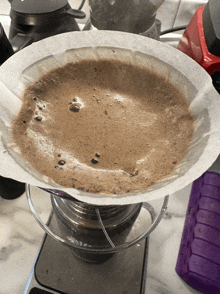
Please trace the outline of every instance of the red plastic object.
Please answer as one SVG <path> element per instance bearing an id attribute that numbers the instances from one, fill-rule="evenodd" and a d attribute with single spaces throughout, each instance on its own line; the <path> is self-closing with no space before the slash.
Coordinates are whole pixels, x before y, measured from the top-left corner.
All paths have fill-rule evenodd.
<path id="1" fill-rule="evenodd" d="M 209 52 L 206 44 L 203 27 L 203 13 L 204 7 L 197 8 L 197 10 L 186 29 L 181 39 L 177 48 L 189 56 L 202 66 L 211 76 L 215 71 L 220 71 L 220 57 L 214 55 Z"/>

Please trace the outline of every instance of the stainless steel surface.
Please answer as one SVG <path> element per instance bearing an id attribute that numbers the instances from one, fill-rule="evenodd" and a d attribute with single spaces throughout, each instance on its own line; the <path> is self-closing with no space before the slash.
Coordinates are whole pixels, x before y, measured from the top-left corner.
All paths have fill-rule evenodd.
<path id="1" fill-rule="evenodd" d="M 99 210 L 102 220 L 106 229 L 120 225 L 125 222 L 129 221 L 129 219 L 141 206 L 141 204 L 126 205 L 116 206 L 97 206 L 91 205 L 75 200 L 69 200 L 63 199 L 59 197 L 51 195 L 51 199 L 53 207 L 56 212 L 60 217 L 62 219 L 69 225 L 67 226 L 74 227 L 79 226 L 94 229 L 100 229 L 100 223 L 97 217 L 96 210 L 97 209 Z"/>
<path id="2" fill-rule="evenodd" d="M 117 245 L 123 245 L 140 211 L 142 204 L 119 206 L 95 206 L 80 202 L 76 200 L 66 200 L 56 196 L 51 195 L 51 198 L 53 210 L 57 217 L 57 221 L 59 230 L 66 237 L 70 236 L 69 240 L 74 240 L 73 245 L 73 251 L 75 248 L 74 244 L 83 244 L 80 251 L 77 249 L 77 254 L 81 256 L 86 254 L 81 251 L 90 251 L 90 249 L 99 254 L 99 251 L 105 249 L 107 253 L 109 249 L 117 250 Z M 86 257 L 88 260 L 89 256 L 87 253 Z"/>

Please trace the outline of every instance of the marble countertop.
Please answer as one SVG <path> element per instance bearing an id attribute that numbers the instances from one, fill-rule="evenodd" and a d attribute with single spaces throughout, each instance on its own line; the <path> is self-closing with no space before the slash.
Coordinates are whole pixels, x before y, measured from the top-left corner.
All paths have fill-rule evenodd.
<path id="1" fill-rule="evenodd" d="M 0 294 L 19 294 L 24 293 L 24 289 L 27 282 L 28 277 L 30 273 L 44 236 L 44 232 L 34 218 L 30 210 L 25 194 L 14 200 L 5 200 L 0 197 Z M 47 220 L 50 212 L 50 199 L 49 194 L 42 191 L 41 192 L 37 187 L 34 192 L 38 194 L 36 198 L 37 200 L 36 206 L 42 219 Z"/>
<path id="2" fill-rule="evenodd" d="M 25 286 L 41 245 L 44 236 L 44 232 L 36 221 L 31 212 L 25 194 L 19 198 L 14 200 L 4 200 L 0 197 L 0 294 L 20 294 L 24 293 Z M 146 287 L 146 293 L 153 294 L 186 294 L 199 293 L 187 285 L 176 273 L 175 269 L 185 218 L 191 186 L 187 186 L 186 188 L 170 196 L 168 208 L 163 218 L 155 230 L 150 234 L 149 241 L 149 248 Z M 46 223 L 51 209 L 49 194 L 33 186 L 32 191 L 35 207 L 40 216 Z"/>

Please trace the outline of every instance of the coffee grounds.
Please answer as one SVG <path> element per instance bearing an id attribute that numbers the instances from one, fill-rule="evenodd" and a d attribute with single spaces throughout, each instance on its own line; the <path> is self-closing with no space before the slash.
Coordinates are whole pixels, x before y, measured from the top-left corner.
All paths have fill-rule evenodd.
<path id="1" fill-rule="evenodd" d="M 189 111 L 189 105 L 182 93 L 164 77 L 143 67 L 121 61 L 120 60 L 81 60 L 50 71 L 25 90 L 21 109 L 19 114 L 13 122 L 13 137 L 23 156 L 38 172 L 52 179 L 63 187 L 72 187 L 92 193 L 111 194 L 120 194 L 145 189 L 170 174 L 181 161 L 186 153 L 193 134 L 193 119 Z"/>

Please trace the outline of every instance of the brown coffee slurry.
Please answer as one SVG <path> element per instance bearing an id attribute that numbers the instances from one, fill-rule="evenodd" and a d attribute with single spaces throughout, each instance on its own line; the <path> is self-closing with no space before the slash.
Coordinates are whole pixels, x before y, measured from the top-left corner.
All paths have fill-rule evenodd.
<path id="1" fill-rule="evenodd" d="M 193 134 L 193 120 L 188 109 L 189 105 L 180 91 L 163 77 L 143 67 L 119 61 L 118 60 L 85 60 L 72 63 L 51 71 L 25 90 L 22 107 L 19 114 L 13 123 L 13 134 L 14 140 L 19 147 L 24 158 L 41 174 L 49 177 L 64 187 L 72 187 L 93 193 L 110 194 L 120 194 L 145 189 L 170 174 L 175 167 L 184 157 Z"/>

